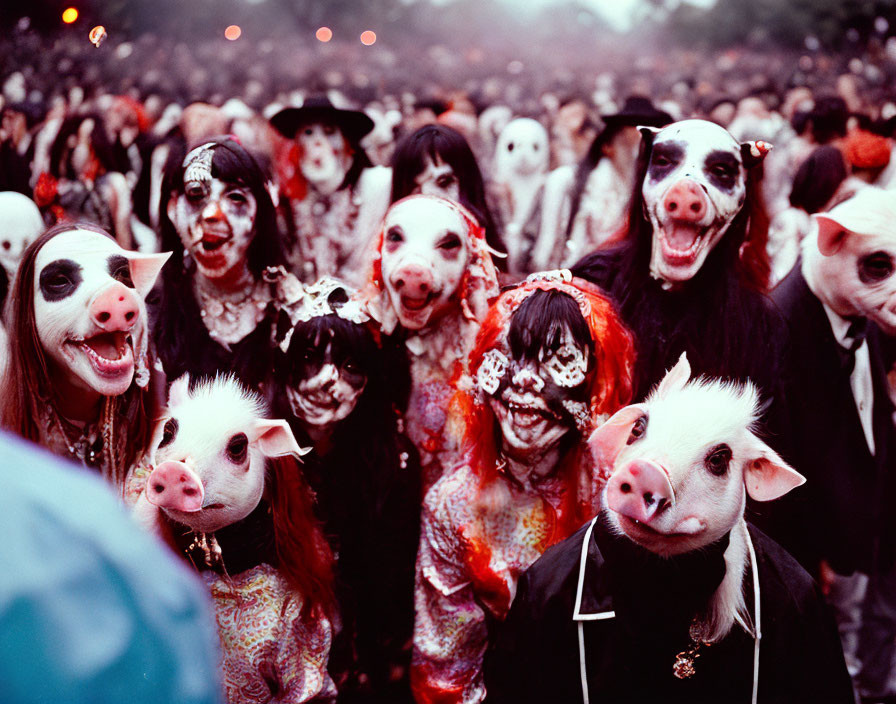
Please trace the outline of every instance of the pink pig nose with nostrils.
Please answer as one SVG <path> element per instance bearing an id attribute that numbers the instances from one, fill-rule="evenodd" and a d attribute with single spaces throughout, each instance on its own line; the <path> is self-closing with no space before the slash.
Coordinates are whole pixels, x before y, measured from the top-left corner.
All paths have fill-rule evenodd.
<path id="1" fill-rule="evenodd" d="M 699 185 L 688 179 L 684 179 L 671 186 L 664 199 L 663 204 L 666 211 L 673 219 L 696 222 L 702 219 L 707 211 L 706 197 Z"/>
<path id="2" fill-rule="evenodd" d="M 666 473 L 659 465 L 647 460 L 640 459 L 633 461 L 614 473 L 608 482 L 607 489 L 608 506 L 612 510 L 631 519 L 648 524 L 659 514 L 674 503 L 674 493 Z"/>
<path id="3" fill-rule="evenodd" d="M 416 265 L 408 265 L 396 271 L 392 278 L 394 289 L 404 295 L 413 298 L 425 298 L 433 289 L 433 281 L 431 273 L 423 267 Z"/>
<path id="4" fill-rule="evenodd" d="M 90 314 L 93 321 L 103 330 L 109 332 L 121 331 L 126 332 L 131 330 L 138 320 L 139 310 L 132 291 L 120 282 L 116 282 L 98 296 L 92 303 L 90 307 Z"/>
<path id="5" fill-rule="evenodd" d="M 185 463 L 176 461 L 165 461 L 155 468 L 149 477 L 146 492 L 147 501 L 159 507 L 178 510 L 186 512 L 195 512 L 201 509 L 204 496 L 204 490 L 200 479 Z"/>

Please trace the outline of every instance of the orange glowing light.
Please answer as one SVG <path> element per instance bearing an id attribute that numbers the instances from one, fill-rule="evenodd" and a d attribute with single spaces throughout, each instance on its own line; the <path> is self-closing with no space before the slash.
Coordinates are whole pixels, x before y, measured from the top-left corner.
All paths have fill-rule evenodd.
<path id="1" fill-rule="evenodd" d="M 62 21 L 67 24 L 74 23 L 78 19 L 79 13 L 77 9 L 73 7 L 68 7 L 63 11 L 62 16 Z"/>
<path id="2" fill-rule="evenodd" d="M 224 34 L 225 38 L 231 41 L 237 40 L 241 35 L 241 28 L 237 25 L 229 25 L 225 30 Z"/>
<path id="3" fill-rule="evenodd" d="M 323 26 L 318 28 L 315 34 L 315 36 L 319 41 L 324 42 L 328 42 L 332 39 L 333 35 L 332 31 L 329 27 Z"/>
<path id="4" fill-rule="evenodd" d="M 373 45 L 376 41 L 377 38 L 375 33 L 373 31 L 367 30 L 360 35 L 360 39 L 361 43 L 367 46 Z"/>

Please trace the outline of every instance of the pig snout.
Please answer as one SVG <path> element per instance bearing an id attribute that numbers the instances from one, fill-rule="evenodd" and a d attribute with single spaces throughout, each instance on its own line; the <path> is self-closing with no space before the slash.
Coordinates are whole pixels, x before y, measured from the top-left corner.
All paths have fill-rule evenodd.
<path id="1" fill-rule="evenodd" d="M 133 292 L 121 283 L 117 282 L 110 286 L 96 297 L 90 305 L 90 315 L 95 324 L 105 331 L 110 332 L 120 331 L 125 332 L 130 331 L 139 319 L 139 308 Z"/>
<path id="2" fill-rule="evenodd" d="M 188 512 L 195 512 L 201 509 L 204 496 L 204 490 L 201 482 L 197 475 L 183 462 L 171 461 L 165 461 L 154 469 L 147 482 L 146 495 L 149 502 L 163 509 L 172 509 Z"/>
<path id="3" fill-rule="evenodd" d="M 607 501 L 610 509 L 633 520 L 648 524 L 658 515 L 674 503 L 674 493 L 666 472 L 657 464 L 644 460 L 635 460 L 613 473 L 607 484 Z"/>
<path id="4" fill-rule="evenodd" d="M 392 277 L 393 288 L 402 295 L 410 298 L 421 299 L 426 297 L 434 290 L 434 282 L 431 272 L 426 268 L 418 264 L 408 264 L 396 270 Z"/>
<path id="5" fill-rule="evenodd" d="M 665 195 L 663 206 L 667 214 L 672 218 L 689 222 L 697 222 L 703 219 L 708 209 L 707 198 L 699 185 L 689 179 L 684 179 L 674 184 Z"/>

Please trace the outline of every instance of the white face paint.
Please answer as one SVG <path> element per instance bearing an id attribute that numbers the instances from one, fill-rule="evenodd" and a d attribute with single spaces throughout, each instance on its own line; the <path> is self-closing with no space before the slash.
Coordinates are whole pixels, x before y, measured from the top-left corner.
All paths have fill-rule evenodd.
<path id="1" fill-rule="evenodd" d="M 0 262 L 7 270 L 11 281 L 14 277 L 19 261 L 26 247 L 40 235 L 45 228 L 39 209 L 31 199 L 24 195 L 17 192 L 0 192 Z"/>
<path id="2" fill-rule="evenodd" d="M 704 120 L 686 120 L 674 123 L 655 132 L 648 169 L 642 187 L 644 210 L 653 228 L 653 240 L 650 269 L 653 276 L 671 284 L 687 281 L 695 275 L 743 205 L 746 195 L 746 170 L 743 162 L 741 145 L 723 128 Z"/>
<path id="3" fill-rule="evenodd" d="M 75 144 L 70 157 L 72 167 L 77 174 L 84 174 L 92 159 L 93 154 L 91 144 L 91 139 L 95 124 L 94 120 L 90 119 L 86 119 L 80 125 L 77 131 Z"/>
<path id="4" fill-rule="evenodd" d="M 301 127 L 296 135 L 296 139 L 301 151 L 300 168 L 303 175 L 313 186 L 328 186 L 333 191 L 342 183 L 351 164 L 351 156 L 348 152 L 348 147 L 340 129 L 336 125 L 321 123 L 310 123 Z"/>
<path id="5" fill-rule="evenodd" d="M 199 532 L 213 532 L 247 517 L 261 500 L 265 482 L 266 457 L 300 453 L 294 438 L 285 421 L 267 420 L 261 400 L 248 393 L 230 376 L 203 383 L 191 392 L 187 390 L 187 380 L 184 376 L 172 385 L 167 413 L 154 432 L 152 458 L 154 469 L 147 482 L 146 497 L 150 502 L 166 512 L 170 518 Z"/>
<path id="6" fill-rule="evenodd" d="M 535 454 L 541 454 L 551 448 L 574 427 L 590 425 L 588 405 L 575 399 L 582 397 L 587 376 L 589 353 L 577 345 L 565 327 L 557 350 L 540 349 L 537 360 L 513 359 L 505 341 L 501 347 L 487 351 L 476 373 L 477 382 L 485 394 L 500 426 L 505 450 L 519 460 Z"/>
<path id="7" fill-rule="evenodd" d="M 367 383 L 365 375 L 357 369 L 356 364 L 350 359 L 340 362 L 334 359 L 332 353 L 332 341 L 324 349 L 322 357 L 316 361 L 310 360 L 302 371 L 303 376 L 298 383 L 297 388 L 287 388 L 287 394 L 291 408 L 296 416 L 307 424 L 321 428 L 327 428 L 344 419 L 353 411 Z"/>
<path id="8" fill-rule="evenodd" d="M 511 121 L 502 131 L 498 139 L 496 150 L 496 175 L 500 182 L 507 182 L 520 177 L 526 177 L 547 172 L 549 163 L 548 135 L 544 127 L 538 121 L 528 118 L 518 118 Z"/>
<path id="9" fill-rule="evenodd" d="M 419 330 L 457 304 L 454 299 L 470 258 L 467 225 L 460 213 L 449 203 L 424 196 L 412 196 L 398 203 L 389 210 L 385 218 L 382 251 L 382 276 L 388 296 L 401 324 L 408 329 Z"/>
<path id="10" fill-rule="evenodd" d="M 146 337 L 146 313 L 143 299 L 149 291 L 169 254 L 143 255 L 123 250 L 112 239 L 92 231 L 72 230 L 53 237 L 41 249 L 36 258 L 33 299 L 35 319 L 39 340 L 57 370 L 74 386 L 107 396 L 120 395 L 130 386 L 135 370 L 135 352 L 140 353 Z"/>
<path id="11" fill-rule="evenodd" d="M 174 194 L 168 204 L 168 214 L 184 246 L 195 261 L 199 272 L 210 280 L 240 280 L 247 269 L 246 253 L 255 233 L 256 199 L 249 188 L 212 177 L 206 186 L 193 181 L 185 185 L 186 193 Z"/>
<path id="12" fill-rule="evenodd" d="M 451 166 L 447 164 L 437 157 L 435 163 L 427 156 L 423 171 L 415 177 L 416 186 L 412 193 L 417 194 L 440 196 L 458 203 L 460 193 L 459 182 Z"/>

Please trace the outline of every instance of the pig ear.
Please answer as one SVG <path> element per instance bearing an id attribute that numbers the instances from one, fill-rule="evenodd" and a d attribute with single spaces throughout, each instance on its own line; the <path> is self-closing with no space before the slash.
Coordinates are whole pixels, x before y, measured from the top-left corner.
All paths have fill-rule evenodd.
<path id="1" fill-rule="evenodd" d="M 685 352 L 682 354 L 676 364 L 669 370 L 656 388 L 652 395 L 654 397 L 660 397 L 683 388 L 690 378 L 691 374 L 691 369 Z"/>
<path id="2" fill-rule="evenodd" d="M 127 257 L 129 261 L 131 277 L 138 294 L 144 299 L 152 288 L 161 269 L 172 253 L 168 252 L 159 254 L 147 254 L 128 252 Z"/>
<path id="3" fill-rule="evenodd" d="M 267 457 L 277 457 L 292 454 L 298 458 L 309 452 L 311 448 L 300 448 L 293 434 L 292 430 L 286 421 L 281 419 L 258 419 L 255 423 L 253 437 L 249 438 L 253 441 L 257 441 L 262 453 Z"/>
<path id="4" fill-rule="evenodd" d="M 835 220 L 826 214 L 815 214 L 812 216 L 818 226 L 818 234 L 817 241 L 819 251 L 825 256 L 831 256 L 837 253 L 843 245 L 849 233 Z"/>
<path id="5" fill-rule="evenodd" d="M 773 149 L 773 145 L 767 142 L 761 141 L 748 141 L 740 144 L 741 154 L 744 166 L 749 169 L 761 163 L 769 152 Z"/>
<path id="6" fill-rule="evenodd" d="M 788 465 L 772 450 L 762 444 L 759 454 L 746 462 L 744 477 L 745 486 L 750 497 L 757 501 L 769 501 L 779 498 L 795 488 L 805 483 L 806 479 Z"/>
<path id="7" fill-rule="evenodd" d="M 168 393 L 168 400 L 167 404 L 169 408 L 175 407 L 184 402 L 189 396 L 189 386 L 190 378 L 187 372 L 173 382 Z"/>
<path id="8" fill-rule="evenodd" d="M 646 413 L 646 407 L 641 404 L 635 404 L 624 408 L 618 411 L 591 434 L 588 444 L 595 462 L 595 467 L 602 476 L 607 477 L 611 474 L 618 455 L 625 445 L 631 433 L 632 427 L 637 419 Z"/>

